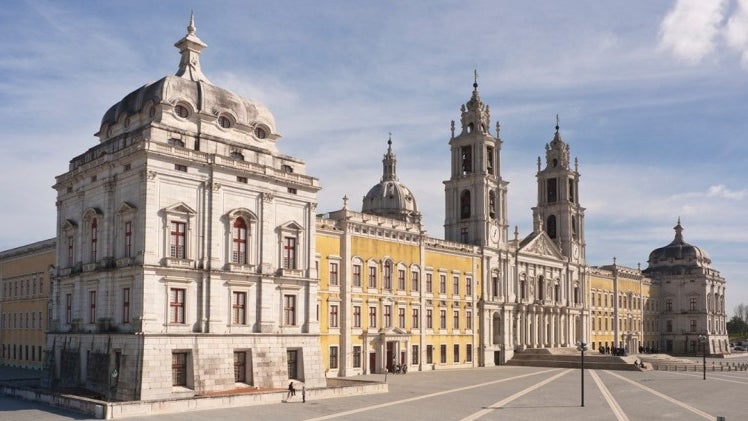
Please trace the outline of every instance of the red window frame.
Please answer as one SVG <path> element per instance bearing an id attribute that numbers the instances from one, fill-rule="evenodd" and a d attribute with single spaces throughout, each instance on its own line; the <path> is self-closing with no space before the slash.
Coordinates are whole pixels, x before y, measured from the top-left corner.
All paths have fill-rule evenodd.
<path id="1" fill-rule="evenodd" d="M 247 264 L 247 246 L 248 242 L 247 235 L 247 226 L 246 221 L 242 218 L 236 218 L 233 224 L 232 253 L 232 262 L 241 265 Z"/>
<path id="2" fill-rule="evenodd" d="M 186 222 L 173 221 L 171 222 L 170 243 L 170 258 L 185 259 L 186 257 Z"/>
<path id="3" fill-rule="evenodd" d="M 233 301 L 232 303 L 233 323 L 242 325 L 246 324 L 246 292 L 234 291 L 232 294 Z"/>
<path id="4" fill-rule="evenodd" d="M 186 290 L 179 288 L 170 288 L 170 315 L 169 322 L 181 324 L 185 323 L 185 300 Z"/>

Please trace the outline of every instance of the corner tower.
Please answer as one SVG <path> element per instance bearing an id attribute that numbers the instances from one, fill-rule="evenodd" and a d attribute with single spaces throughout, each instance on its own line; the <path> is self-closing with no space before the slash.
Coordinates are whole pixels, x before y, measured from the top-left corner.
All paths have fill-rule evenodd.
<path id="1" fill-rule="evenodd" d="M 489 107 L 482 102 L 478 94 L 477 72 L 470 101 L 461 106 L 461 130 L 456 134 L 454 120 L 451 124 L 451 138 L 449 143 L 451 152 L 451 178 L 445 182 L 445 240 L 497 248 L 506 243 L 508 235 L 506 201 L 508 183 L 502 180 L 500 171 L 501 141 L 499 134 L 500 125 L 496 122 L 496 135 L 492 136 L 489 131 L 490 119 Z"/>
<path id="2" fill-rule="evenodd" d="M 584 209 L 579 203 L 579 181 L 578 162 L 575 157 L 573 170 L 570 165 L 570 149 L 560 136 L 557 115 L 554 139 L 545 146 L 546 152 L 546 163 L 545 168 L 541 169 L 541 158 L 538 156 L 538 171 L 536 175 L 538 188 L 538 201 L 537 206 L 533 208 L 534 232 L 545 230 L 550 238 L 557 241 L 564 255 L 574 263 L 585 264 Z"/>

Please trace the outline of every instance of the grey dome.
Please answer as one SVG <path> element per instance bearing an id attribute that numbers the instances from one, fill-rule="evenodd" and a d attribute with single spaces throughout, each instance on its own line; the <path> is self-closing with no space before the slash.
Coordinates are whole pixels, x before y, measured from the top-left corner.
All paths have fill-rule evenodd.
<path id="1" fill-rule="evenodd" d="M 388 150 L 383 159 L 383 176 L 380 182 L 372 187 L 363 199 L 362 209 L 362 213 L 378 215 L 414 223 L 420 223 L 421 217 L 415 198 L 409 188 L 399 181 L 396 175 L 396 160 L 391 148 L 391 138 L 388 142 Z"/>
<path id="2" fill-rule="evenodd" d="M 707 252 L 684 241 L 682 232 L 683 230 L 679 220 L 677 224 L 674 228 L 676 232 L 674 240 L 666 246 L 655 249 L 649 255 L 647 272 L 655 271 L 677 267 L 709 267 L 711 263 L 711 259 Z"/>

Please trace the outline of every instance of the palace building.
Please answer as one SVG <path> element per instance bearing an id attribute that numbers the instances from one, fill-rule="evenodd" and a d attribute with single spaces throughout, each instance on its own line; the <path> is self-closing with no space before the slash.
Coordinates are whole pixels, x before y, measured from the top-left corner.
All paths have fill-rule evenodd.
<path id="1" fill-rule="evenodd" d="M 283 388 L 291 378 L 311 388 L 325 386 L 325 378 L 392 371 L 479 367 L 505 364 L 517 353 L 536 348 L 571 348 L 584 341 L 594 349 L 620 348 L 633 352 L 657 350 L 681 354 L 729 353 L 725 321 L 725 283 L 706 252 L 684 242 L 679 220 L 673 242 L 650 253 L 647 269 L 588 265 L 583 201 L 580 195 L 580 164 L 562 138 L 558 121 L 548 143 L 538 143 L 536 202 L 528 205 L 534 218 L 531 232 L 521 235 L 517 226 L 509 233 L 508 182 L 502 175 L 502 138 L 479 94 L 477 80 L 443 144 L 452 153 L 444 166 L 444 239 L 426 233 L 415 195 L 397 175 L 397 161 L 391 137 L 382 160 L 382 176 L 362 199 L 360 211 L 344 197 L 341 209 L 317 213 L 318 178 L 307 175 L 304 160 L 281 153 L 274 115 L 264 106 L 212 84 L 201 70 L 200 53 L 207 46 L 197 36 L 192 17 L 185 36 L 175 44 L 181 56 L 177 72 L 134 90 L 103 114 L 97 144 L 71 159 L 68 171 L 57 177 L 57 238 L 0 253 L 2 363 L 47 369 L 50 385 L 82 387 L 114 400 L 142 400 L 192 396 L 249 387 Z"/>

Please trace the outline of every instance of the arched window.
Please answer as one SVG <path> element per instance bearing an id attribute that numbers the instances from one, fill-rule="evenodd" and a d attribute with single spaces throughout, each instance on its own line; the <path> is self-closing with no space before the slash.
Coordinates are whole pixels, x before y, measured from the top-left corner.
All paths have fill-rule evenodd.
<path id="1" fill-rule="evenodd" d="M 96 262 L 97 254 L 98 230 L 97 218 L 92 218 L 90 226 L 90 262 Z"/>
<path id="2" fill-rule="evenodd" d="M 576 216 L 572 216 L 571 222 L 572 224 L 572 236 L 575 240 L 577 237 L 578 232 L 577 229 L 577 218 Z"/>
<path id="3" fill-rule="evenodd" d="M 520 299 L 522 300 L 526 299 L 526 282 L 524 278 L 520 280 L 519 290 L 520 288 Z"/>
<path id="4" fill-rule="evenodd" d="M 469 190 L 464 190 L 460 196 L 460 214 L 462 219 L 470 218 L 471 214 L 471 196 Z"/>
<path id="5" fill-rule="evenodd" d="M 552 216 L 549 216 L 547 221 L 546 230 L 547 233 L 551 239 L 555 239 L 557 235 L 557 228 L 556 219 L 555 215 L 550 215 Z"/>
<path id="6" fill-rule="evenodd" d="M 544 296 L 544 278 L 545 277 L 541 276 L 538 278 L 537 289 L 537 299 L 542 301 L 545 297 Z"/>
<path id="7" fill-rule="evenodd" d="M 489 215 L 491 219 L 495 219 L 496 217 L 496 209 L 495 211 L 496 205 L 496 199 L 495 192 L 490 190 L 489 195 Z"/>
<path id="8" fill-rule="evenodd" d="M 232 262 L 238 264 L 247 264 L 247 224 L 244 218 L 239 217 L 234 220 L 232 232 Z"/>

